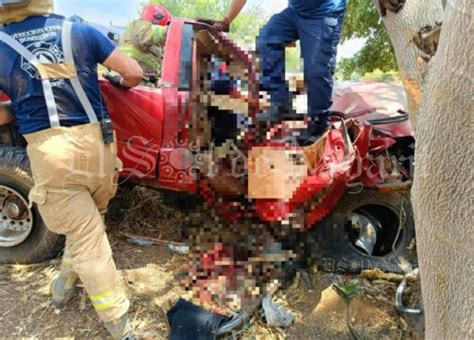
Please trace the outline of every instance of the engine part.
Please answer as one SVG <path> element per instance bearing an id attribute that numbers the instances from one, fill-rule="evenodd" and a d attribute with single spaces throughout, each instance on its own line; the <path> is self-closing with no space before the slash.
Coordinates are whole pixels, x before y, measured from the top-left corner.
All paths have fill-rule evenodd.
<path id="1" fill-rule="evenodd" d="M 368 255 L 372 255 L 375 245 L 377 241 L 377 231 L 381 229 L 380 223 L 367 217 L 357 213 L 354 213 L 351 219 L 352 224 L 353 228 L 359 229 L 359 238 L 355 241 L 355 245 L 364 250 Z"/>

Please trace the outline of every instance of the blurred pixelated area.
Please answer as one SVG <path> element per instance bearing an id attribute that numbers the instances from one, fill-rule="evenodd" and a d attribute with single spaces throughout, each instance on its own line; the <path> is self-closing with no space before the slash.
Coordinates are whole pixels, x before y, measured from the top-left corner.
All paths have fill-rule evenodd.
<path id="1" fill-rule="evenodd" d="M 316 134 L 307 134 L 310 123 L 305 114 L 308 110 L 307 93 L 303 77 L 294 75 L 284 79 L 273 79 L 275 83 L 286 86 L 291 107 L 276 107 L 269 103 L 274 99 L 258 85 L 261 81 L 259 74 L 260 61 L 255 52 L 244 51 L 226 38 L 203 29 L 194 31 L 194 65 L 191 69 L 191 93 L 188 110 L 181 111 L 177 124 L 182 128 L 166 148 L 173 149 L 168 157 L 160 157 L 160 164 L 170 178 L 197 181 L 198 200 L 184 197 L 179 201 L 188 201 L 188 210 L 168 220 L 180 224 L 181 236 L 160 234 L 158 238 L 187 243 L 189 259 L 174 272 L 182 287 L 200 304 L 215 304 L 236 312 L 257 306 L 264 296 L 277 294 L 291 283 L 297 272 L 308 283 L 310 267 L 318 266 L 326 271 L 355 272 L 372 265 L 364 263 L 362 257 L 337 258 L 338 243 L 361 243 L 371 256 L 373 239 L 363 240 L 362 227 L 375 232 L 374 222 L 365 216 L 348 210 L 339 213 L 340 219 L 326 219 L 347 190 L 351 189 L 356 201 L 372 194 L 361 193 L 363 188 L 383 182 L 397 182 L 403 178 L 397 163 L 386 150 L 392 142 L 382 135 L 375 137 L 370 126 L 351 120 L 339 113 L 333 116 L 328 127 Z M 322 234 L 308 231 L 323 220 Z M 399 270 L 393 259 L 384 267 Z M 170 211 L 161 207 L 157 215 L 167 215 Z M 143 229 L 135 232 L 146 237 L 149 232 Z M 381 253 L 392 246 L 388 241 L 383 250 L 375 249 Z M 178 201 L 171 200 L 172 207 L 178 205 Z M 344 228 L 350 229 L 350 233 L 341 233 Z M 256 61 L 249 64 L 249 55 Z M 142 219 L 149 222 L 152 215 Z M 335 240 L 333 234 L 338 234 L 339 239 Z M 166 200 L 169 193 L 161 197 Z M 349 255 L 346 248 L 343 255 Z"/>
<path id="2" fill-rule="evenodd" d="M 335 284 L 357 291 L 352 303 L 351 322 L 353 327 L 362 338 L 409 338 L 422 339 L 413 316 L 399 314 L 392 306 L 397 283 L 375 278 L 371 279 L 357 275 L 337 274 L 338 267 L 344 268 L 345 263 L 329 259 L 323 262 L 332 273 L 321 271 L 314 267 L 309 267 L 306 275 L 299 272 L 289 277 L 283 275 L 283 259 L 292 261 L 295 254 L 283 250 L 270 228 L 263 229 L 258 223 L 239 226 L 227 226 L 227 234 L 217 234 L 224 227 L 208 212 L 193 215 L 200 228 L 179 233 L 183 211 L 163 202 L 167 200 L 155 191 L 139 187 L 123 187 L 113 203 L 107 219 L 114 256 L 128 295 L 132 297 L 132 326 L 139 337 L 145 339 L 166 339 L 169 331 L 166 313 L 180 297 L 188 299 L 211 310 L 230 315 L 239 304 L 243 307 L 255 304 L 256 292 L 274 291 L 276 279 L 285 285 L 274 293 L 274 300 L 289 310 L 295 317 L 294 324 L 288 329 L 268 327 L 260 311 L 256 311 L 246 325 L 235 336 L 242 339 L 351 339 L 346 322 L 346 306 L 344 301 L 331 286 Z M 60 261 L 53 261 L 41 265 L 0 267 L 0 296 L 2 306 L 0 338 L 31 337 L 48 338 L 104 338 L 108 336 L 97 317 L 83 289 L 61 314 L 52 313 L 49 301 L 48 285 L 59 269 Z M 203 246 L 198 247 L 188 243 L 193 250 L 191 254 L 180 254 L 169 250 L 168 246 L 130 243 L 124 232 L 151 238 L 179 242 L 202 239 Z M 203 260 L 212 256 L 218 256 L 223 260 L 212 267 L 214 274 L 205 271 L 212 268 Z M 194 284 L 194 288 L 187 285 L 189 272 L 191 279 L 204 285 Z M 237 246 L 238 250 L 224 250 L 224 245 Z M 198 297 L 201 290 L 208 299 L 204 302 Z M 189 271 L 190 257 L 194 262 L 194 272 Z M 236 275 L 233 279 L 228 272 L 234 267 Z M 266 247 L 256 245 L 263 240 L 267 240 Z M 416 292 L 408 297 L 416 301 Z M 148 209 L 151 203 L 157 210 Z M 246 237 L 247 233 L 252 234 L 256 237 Z M 250 268 L 246 270 L 245 263 L 250 264 Z M 247 240 L 239 243 L 238 238 Z"/>
<path id="3" fill-rule="evenodd" d="M 262 223 L 250 220 L 231 223 L 225 222 L 214 211 L 201 211 L 191 215 L 189 221 L 189 232 L 191 245 L 190 252 L 191 262 L 188 276 L 185 281 L 186 287 L 193 291 L 194 296 L 204 302 L 217 301 L 236 311 L 242 310 L 259 302 L 262 296 L 276 292 L 290 277 L 286 270 L 292 267 L 297 258 L 296 254 L 287 246 L 289 239 L 284 237 L 285 232 L 275 230 Z"/>
<path id="4" fill-rule="evenodd" d="M 187 163 L 201 180 L 206 195 L 196 203 L 189 197 L 168 201 L 169 197 L 141 187 L 129 188 L 127 182 L 112 206 L 109 218 L 116 259 L 132 301 L 133 326 L 137 334 L 146 338 L 165 338 L 169 330 L 165 314 L 181 296 L 209 309 L 231 315 L 245 309 L 255 310 L 264 296 L 271 296 L 295 316 L 295 323 L 290 329 L 268 327 L 261 310 L 254 311 L 248 323 L 238 332 L 238 338 L 276 339 L 287 338 L 348 338 L 345 301 L 331 288 L 332 284 L 345 285 L 352 280 L 358 281 L 357 297 L 353 307 L 353 323 L 359 333 L 370 338 L 386 337 L 395 338 L 417 333 L 410 323 L 396 313 L 391 305 L 396 285 L 384 282 L 376 283 L 356 275 L 319 272 L 318 267 L 328 272 L 358 271 L 362 264 L 325 257 L 320 247 L 327 242 L 326 234 L 316 236 L 307 234 L 308 226 L 328 216 L 330 208 L 318 209 L 324 202 L 327 182 L 348 170 L 341 154 L 342 122 L 333 130 L 308 143 L 300 138 L 306 126 L 304 121 L 289 121 L 277 127 L 264 120 L 257 122 L 252 119 L 251 99 L 248 75 L 241 63 L 234 62 L 207 33 L 197 34 L 197 41 L 203 45 L 194 79 L 196 88 L 200 89 L 195 101 L 190 104 L 195 111 L 189 126 L 192 160 Z M 5 270 L 2 275 L 20 278 L 26 283 L 9 296 L 0 293 L 8 305 L 13 298 L 30 299 L 37 303 L 40 320 L 27 318 L 18 327 L 15 334 L 0 332 L 0 336 L 35 336 L 50 337 L 68 335 L 80 338 L 105 336 L 99 323 L 91 317 L 94 313 L 83 292 L 61 316 L 61 322 L 47 311 L 47 282 L 57 272 L 58 264 L 54 262 L 41 267 L 21 267 Z M 180 254 L 166 247 L 151 245 L 145 237 L 181 244 L 189 250 L 187 255 Z M 290 89 L 296 96 L 305 92 L 300 79 L 290 79 Z M 268 94 L 260 93 L 259 114 L 264 114 L 270 106 Z M 312 182 L 306 185 L 305 180 L 312 174 L 321 194 L 313 195 Z M 170 160 L 175 169 L 186 169 L 180 156 Z M 259 141 L 247 139 L 253 129 L 265 138 Z M 7 311 L 0 319 L 7 324 L 17 323 Z M 328 155 L 328 139 L 333 143 L 335 154 Z M 123 233 L 136 235 L 140 241 L 133 242 Z M 194 209 L 183 211 L 175 207 L 183 204 Z M 341 225 L 325 225 L 329 231 Z M 77 317 L 77 304 L 84 313 Z M 33 297 L 30 288 L 41 292 Z M 38 328 L 39 321 L 46 326 L 43 330 Z M 317 209 L 319 216 L 308 216 Z M 300 201 L 291 202 L 296 195 Z M 382 155 L 382 162 L 390 161 Z M 394 179 L 399 175 L 389 172 Z M 255 208 L 255 201 L 262 203 Z"/>
<path id="5" fill-rule="evenodd" d="M 356 209 L 331 211 L 349 187 L 353 201 L 365 202 L 367 195 L 362 189 L 382 182 L 397 183 L 409 177 L 388 151 L 390 141 L 375 135 L 367 125 L 336 116 L 328 129 L 316 135 L 308 136 L 308 97 L 303 77 L 299 75 L 269 81 L 288 87 L 290 107 L 272 111 L 270 91 L 258 91 L 260 61 L 254 51 L 245 51 L 204 29 L 195 31 L 193 55 L 196 59 L 192 69 L 190 90 L 192 95 L 176 119 L 181 129 L 174 140 L 162 149 L 175 149 L 160 161 L 175 180 L 187 176 L 198 183 L 199 198 L 154 191 L 126 182 L 110 209 L 109 219 L 117 262 L 133 300 L 131 315 L 138 335 L 147 338 L 165 338 L 168 328 L 166 313 L 179 297 L 184 297 L 210 309 L 229 314 L 248 309 L 253 311 L 251 321 L 239 330 L 239 338 L 322 338 L 348 338 L 346 303 L 331 286 L 351 287 L 357 296 L 350 324 L 358 324 L 358 333 L 368 338 L 400 338 L 416 332 L 407 321 L 396 313 L 392 305 L 395 284 L 378 282 L 344 272 L 358 272 L 365 267 L 375 267 L 373 263 L 363 263 L 363 257 L 348 255 L 356 242 L 363 242 L 361 228 L 378 228 L 369 217 L 388 216 L 398 209 L 405 198 L 395 194 L 388 211 L 372 208 L 374 212 Z M 101 327 L 87 315 L 94 313 L 82 294 L 77 300 L 81 309 L 89 311 L 80 323 L 91 327 L 67 329 L 47 312 L 45 283 L 57 271 L 57 262 L 41 267 L 20 267 L 6 270 L 4 275 L 24 277 L 25 285 L 11 297 L 31 298 L 30 286 L 41 292 L 34 299 L 48 326 L 41 332 L 30 318 L 18 326 L 16 336 L 57 336 L 65 333 L 79 337 L 102 337 Z M 296 316 L 295 325 L 289 329 L 267 327 L 263 313 L 255 310 L 265 296 L 271 296 Z M 386 256 L 399 236 L 372 250 L 370 241 L 362 244 L 365 250 Z M 66 311 L 66 319 L 75 320 L 75 306 Z M 322 220 L 321 233 L 308 231 Z M 385 268 L 399 270 L 393 257 Z M 395 231 L 401 223 L 393 217 L 389 222 Z M 18 321 L 10 318 L 7 311 L 0 320 L 10 323 Z M 33 283 L 30 273 L 37 273 L 43 279 Z M 340 258 L 338 245 L 347 244 Z M 156 171 L 155 163 L 147 170 Z M 373 207 L 375 202 L 369 200 L 367 205 Z M 249 64 L 249 55 L 256 62 Z"/>

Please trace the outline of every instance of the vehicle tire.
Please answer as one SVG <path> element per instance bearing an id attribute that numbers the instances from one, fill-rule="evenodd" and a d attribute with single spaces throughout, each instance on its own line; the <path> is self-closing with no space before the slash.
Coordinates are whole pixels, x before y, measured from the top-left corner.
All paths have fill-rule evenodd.
<path id="1" fill-rule="evenodd" d="M 43 262 L 57 256 L 64 244 L 64 237 L 50 232 L 44 223 L 35 205 L 30 209 L 28 205 L 28 194 L 33 185 L 33 179 L 31 173 L 29 160 L 25 149 L 14 147 L 0 147 L 0 264 L 27 264 Z"/>
<path id="2" fill-rule="evenodd" d="M 416 265 L 415 230 L 413 212 L 408 192 L 397 192 L 381 193 L 377 191 L 367 189 L 357 194 L 346 194 L 328 218 L 313 227 L 310 233 L 310 255 L 324 271 L 339 272 L 359 272 L 364 269 L 378 268 L 388 272 L 403 272 L 407 264 Z M 371 255 L 355 244 L 361 235 L 360 229 L 356 229 L 353 222 L 354 213 L 367 217 L 376 228 L 377 232 L 376 242 Z M 401 219 L 405 220 L 400 229 Z"/>

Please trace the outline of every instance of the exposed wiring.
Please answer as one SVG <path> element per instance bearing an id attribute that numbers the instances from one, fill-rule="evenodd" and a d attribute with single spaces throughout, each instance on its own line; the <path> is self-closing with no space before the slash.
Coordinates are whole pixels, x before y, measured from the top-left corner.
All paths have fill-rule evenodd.
<path id="1" fill-rule="evenodd" d="M 396 251 L 395 247 L 399 239 L 401 232 L 405 225 L 406 219 L 406 212 L 404 207 L 405 203 L 405 199 L 402 199 L 399 217 L 400 217 L 399 227 L 398 228 L 396 236 L 392 244 L 392 251 L 398 263 L 400 268 L 402 269 L 404 273 L 412 272 L 412 268 L 410 264 L 402 261 L 399 257 Z"/>
<path id="2" fill-rule="evenodd" d="M 395 306 L 397 310 L 404 313 L 417 314 L 421 314 L 423 310 L 413 308 L 405 307 L 403 304 L 403 293 L 407 286 L 407 282 L 409 277 L 417 277 L 419 272 L 419 268 L 413 269 L 411 264 L 402 262 L 396 253 L 395 246 L 400 236 L 401 231 L 404 227 L 406 220 L 406 212 L 404 206 L 405 201 L 403 198 L 400 211 L 400 222 L 395 239 L 392 245 L 392 250 L 399 264 L 400 268 L 404 271 L 405 275 L 396 292 L 395 302 Z"/>

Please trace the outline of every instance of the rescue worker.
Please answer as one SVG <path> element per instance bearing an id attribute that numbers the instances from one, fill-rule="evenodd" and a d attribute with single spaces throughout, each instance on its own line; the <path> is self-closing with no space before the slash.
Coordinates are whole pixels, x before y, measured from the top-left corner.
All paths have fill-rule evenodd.
<path id="1" fill-rule="evenodd" d="M 141 81 L 142 71 L 138 63 L 119 52 L 109 40 L 96 30 L 84 24 L 72 23 L 53 13 L 54 7 L 53 0 L 0 0 L 0 90 L 10 97 L 20 132 L 28 142 L 27 150 L 35 183 L 30 193 L 30 202 L 35 202 L 44 221 L 51 231 L 66 236 L 66 244 L 60 273 L 51 286 L 53 306 L 59 308 L 65 305 L 74 294 L 78 281 L 82 281 L 96 311 L 113 338 L 118 339 L 131 336 L 128 319 L 129 302 L 119 282 L 102 216 L 105 212 L 109 201 L 116 193 L 116 175 L 120 167 L 113 133 L 107 111 L 101 100 L 96 65 L 101 64 L 121 75 L 120 85 L 127 88 L 135 87 Z"/>
<path id="2" fill-rule="evenodd" d="M 280 13 L 273 16 L 270 20 L 261 30 L 257 42 L 257 49 L 260 57 L 261 79 L 261 89 L 269 93 L 272 105 L 268 116 L 261 116 L 262 120 L 278 121 L 288 116 L 293 117 L 292 102 L 288 84 L 285 79 L 285 47 L 300 39 L 301 45 L 301 52 L 304 63 L 304 72 L 308 95 L 308 111 L 309 121 L 308 132 L 310 136 L 318 135 L 326 129 L 329 123 L 328 111 L 332 105 L 333 76 L 336 64 L 337 46 L 339 42 L 343 23 L 343 18 L 347 5 L 347 0 L 289 0 L 289 7 Z M 226 17 L 214 26 L 218 29 L 226 29 L 238 15 L 247 0 L 233 0 L 231 7 Z"/>
<path id="3" fill-rule="evenodd" d="M 161 76 L 161 68 L 163 56 L 163 49 L 165 42 L 167 28 L 142 19 L 131 22 L 124 35 L 123 43 L 119 45 L 119 49 L 126 55 L 138 61 L 144 72 L 143 84 L 149 86 L 157 86 L 159 80 Z"/>

